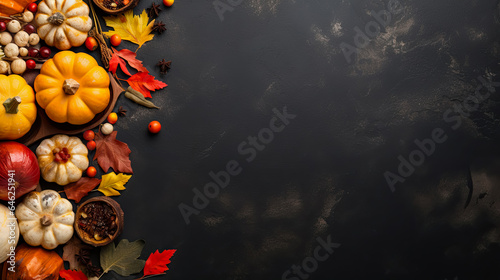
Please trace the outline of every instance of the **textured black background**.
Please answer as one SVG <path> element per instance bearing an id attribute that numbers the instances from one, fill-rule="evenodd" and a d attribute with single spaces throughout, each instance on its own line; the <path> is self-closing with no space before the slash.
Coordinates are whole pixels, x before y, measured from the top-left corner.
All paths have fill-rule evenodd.
<path id="1" fill-rule="evenodd" d="M 128 109 L 128 115 L 117 122 L 118 139 L 129 144 L 135 174 L 118 200 L 125 211 L 125 229 L 121 237 L 131 240 L 145 239 L 144 259 L 156 249 L 177 249 L 167 274 L 157 279 L 281 279 L 284 272 L 313 254 L 317 237 L 327 238 L 342 245 L 307 279 L 499 279 L 500 203 L 494 203 L 500 195 L 498 190 L 500 93 L 494 93 L 455 131 L 443 119 L 443 113 L 472 94 L 479 83 L 477 77 L 491 73 L 492 81 L 498 81 L 500 47 L 498 0 L 403 1 L 403 12 L 394 16 L 389 25 L 348 63 L 340 49 L 341 42 L 353 44 L 355 26 L 363 29 L 372 18 L 367 12 L 384 10 L 388 1 L 343 1 L 245 0 L 221 21 L 211 1 L 177 0 L 173 7 L 162 11 L 159 18 L 166 23 L 168 30 L 143 46 L 137 54 L 155 76 L 169 84 L 168 89 L 153 93 L 153 101 L 162 108 L 158 111 L 142 108 L 121 97 L 118 103 Z M 385 171 L 397 172 L 399 154 L 405 157 L 416 148 L 414 140 L 430 137 L 432 129 L 443 128 L 448 137 L 413 175 L 391 192 L 383 176 Z M 198 215 L 193 215 L 187 226 L 178 208 L 180 203 L 192 204 L 193 188 L 202 189 L 211 179 L 208 172 L 223 170 L 229 160 L 237 160 L 244 170 Z M 269 125 L 273 107 L 281 110 L 285 105 L 296 118 L 249 164 L 237 149 L 239 144 Z M 162 58 L 174 61 L 170 73 L 162 76 L 154 65 Z M 163 126 L 161 133 L 153 136 L 146 131 L 150 120 L 159 120 Z M 469 168 L 473 185 L 472 200 L 466 209 Z M 152 1 L 142 0 L 135 12 L 148 8 Z M 134 45 L 124 42 L 121 46 L 134 49 Z M 119 278 L 111 273 L 102 279 Z"/>

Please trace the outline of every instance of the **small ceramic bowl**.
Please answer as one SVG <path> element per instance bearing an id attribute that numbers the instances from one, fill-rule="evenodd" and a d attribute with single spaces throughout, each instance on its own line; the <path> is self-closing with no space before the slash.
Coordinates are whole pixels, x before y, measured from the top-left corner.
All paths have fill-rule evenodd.
<path id="1" fill-rule="evenodd" d="M 104 7 L 103 2 L 105 0 L 93 0 L 93 1 L 100 9 L 109 14 L 116 14 L 121 13 L 127 10 L 134 8 L 138 4 L 140 0 L 130 0 L 130 2 L 126 5 L 125 6 L 118 9 L 111 9 Z"/>
<path id="2" fill-rule="evenodd" d="M 104 246 L 112 242 L 121 233 L 123 229 L 124 219 L 124 215 L 123 211 L 118 203 L 114 200 L 108 197 L 100 196 L 88 200 L 81 204 L 76 211 L 76 215 L 75 219 L 74 228 L 79 238 L 85 243 L 96 247 L 100 246 Z M 113 211 L 116 217 L 115 222 L 117 226 L 116 232 L 111 236 L 107 236 L 100 240 L 97 240 L 92 236 L 79 227 L 79 222 L 82 218 L 82 213 L 85 206 L 92 203 L 104 203 L 108 205 Z"/>

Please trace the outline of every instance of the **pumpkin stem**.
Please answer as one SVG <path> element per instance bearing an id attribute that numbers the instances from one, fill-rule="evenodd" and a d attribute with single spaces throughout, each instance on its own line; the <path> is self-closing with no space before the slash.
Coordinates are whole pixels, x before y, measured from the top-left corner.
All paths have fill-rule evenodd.
<path id="1" fill-rule="evenodd" d="M 79 89 L 80 85 L 76 80 L 69 78 L 71 79 L 66 79 L 63 84 L 63 89 L 66 94 L 70 95 L 74 95 L 77 91 Z"/>
<path id="2" fill-rule="evenodd" d="M 44 216 L 40 218 L 40 222 L 42 226 L 49 226 L 53 223 L 53 219 L 52 216 L 48 215 L 44 215 Z"/>
<path id="3" fill-rule="evenodd" d="M 50 23 L 57 26 L 61 25 L 64 21 L 65 19 L 64 15 L 59 12 L 57 12 L 51 16 L 47 19 L 49 23 Z"/>
<path id="4" fill-rule="evenodd" d="M 3 104 L 4 108 L 5 106 L 6 113 L 11 114 L 17 114 L 19 110 L 18 107 L 21 103 L 21 98 L 18 96 L 17 96 L 13 98 L 8 98 Z"/>

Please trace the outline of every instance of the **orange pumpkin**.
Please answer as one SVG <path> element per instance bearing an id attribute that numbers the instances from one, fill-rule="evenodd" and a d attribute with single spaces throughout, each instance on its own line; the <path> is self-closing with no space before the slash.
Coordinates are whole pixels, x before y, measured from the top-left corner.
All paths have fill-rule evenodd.
<path id="1" fill-rule="evenodd" d="M 27 5 L 31 3 L 37 1 L 35 0 L 1 0 L 0 3 L 0 16 L 8 16 L 14 14 L 23 12 Z"/>
<path id="2" fill-rule="evenodd" d="M 31 247 L 25 244 L 17 245 L 16 252 L 15 271 L 14 273 L 8 270 L 10 266 L 8 262 L 4 262 L 1 280 L 36 280 L 40 279 L 49 280 L 55 280 L 59 279 L 59 271 L 64 269 L 63 260 L 56 252 L 46 250 L 40 247 Z"/>

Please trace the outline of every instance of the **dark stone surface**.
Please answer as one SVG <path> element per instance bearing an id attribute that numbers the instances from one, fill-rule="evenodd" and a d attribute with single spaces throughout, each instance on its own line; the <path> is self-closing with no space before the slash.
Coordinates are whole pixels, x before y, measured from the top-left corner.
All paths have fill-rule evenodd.
<path id="1" fill-rule="evenodd" d="M 158 18 L 166 23 L 168 30 L 141 48 L 137 53 L 153 74 L 170 84 L 168 89 L 153 93 L 153 102 L 162 107 L 160 111 L 144 109 L 123 98 L 118 103 L 129 110 L 127 117 L 117 122 L 118 139 L 129 144 L 135 173 L 119 200 L 125 212 L 125 229 L 121 238 L 146 240 L 144 258 L 156 249 L 178 248 L 167 275 L 157 279 L 281 279 L 286 271 L 314 254 L 320 237 L 342 245 L 312 273 L 308 279 L 498 279 L 500 254 L 500 210 L 498 185 L 499 151 L 499 92 L 493 93 L 455 129 L 456 121 L 446 121 L 442 114 L 473 94 L 482 75 L 498 82 L 499 32 L 499 1 L 404 1 L 401 12 L 392 16 L 388 25 L 348 63 L 340 47 L 343 42 L 354 45 L 355 27 L 363 29 L 373 18 L 368 12 L 386 9 L 388 1 L 334 1 L 244 0 L 221 21 L 211 1 L 178 0 L 171 9 L 164 9 Z M 230 160 L 236 160 L 242 168 L 241 174 L 231 178 L 227 187 L 186 224 L 178 208 L 181 203 L 193 206 L 194 188 L 201 189 L 212 180 L 208 172 L 224 170 Z M 395 185 L 395 193 L 391 191 L 384 177 L 386 171 L 397 173 L 400 154 L 406 159 L 416 149 L 415 140 L 429 138 L 435 128 L 442 128 L 447 138 L 406 180 Z M 269 126 L 274 107 L 281 111 L 284 106 L 297 117 L 250 161 L 237 150 L 240 144 Z M 162 58 L 173 61 L 172 70 L 164 77 L 153 66 Z M 156 118 L 164 127 L 159 135 L 148 135 L 147 124 Z M 467 180 L 470 173 L 473 188 L 470 204 L 464 209 L 470 191 Z M 142 0 L 136 11 L 147 8 L 152 1 Z M 102 279 L 113 279 L 112 273 Z"/>

